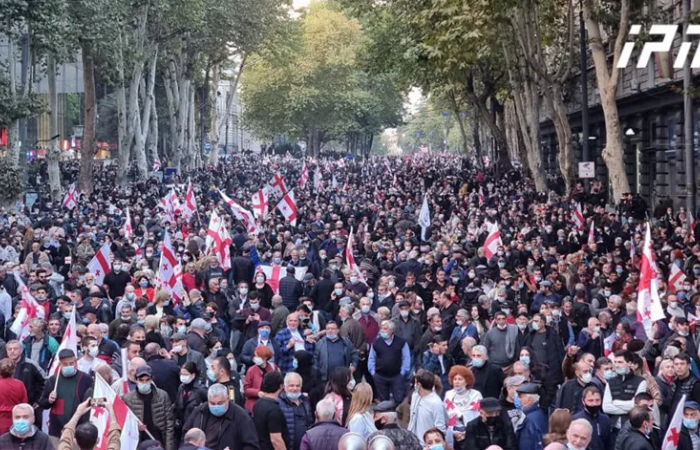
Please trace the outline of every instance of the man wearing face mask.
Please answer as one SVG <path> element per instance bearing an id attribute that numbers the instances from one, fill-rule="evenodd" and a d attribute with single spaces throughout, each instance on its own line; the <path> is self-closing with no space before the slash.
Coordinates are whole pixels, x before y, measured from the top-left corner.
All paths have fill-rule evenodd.
<path id="1" fill-rule="evenodd" d="M 190 349 L 187 343 L 187 336 L 183 333 L 176 333 L 172 335 L 171 340 L 172 348 L 170 352 L 171 357 L 176 364 L 180 367 L 187 362 L 192 362 L 197 368 L 201 380 L 204 380 L 206 373 L 206 366 L 203 355 L 200 352 Z"/>
<path id="2" fill-rule="evenodd" d="M 522 410 L 525 415 L 525 419 L 519 431 L 518 435 L 519 449 L 542 449 L 543 445 L 542 441 L 544 435 L 548 433 L 548 424 L 547 417 L 540 407 L 539 402 L 540 397 L 538 393 L 540 388 L 537 384 L 527 383 L 520 386 L 516 391 L 515 404 L 516 408 Z"/>
<path id="3" fill-rule="evenodd" d="M 472 420 L 467 424 L 465 432 L 465 437 L 459 448 L 466 449 L 485 450 L 491 446 L 498 446 L 505 449 L 517 449 L 517 442 L 511 421 L 506 414 L 502 414 L 502 409 L 501 405 L 497 399 L 488 397 L 481 400 L 479 407 L 479 417 Z"/>
<path id="4" fill-rule="evenodd" d="M 553 406 L 556 408 L 562 408 L 570 410 L 572 414 L 576 414 L 583 409 L 582 396 L 583 390 L 587 387 L 591 385 L 592 377 L 592 369 L 586 362 L 580 361 L 574 365 L 575 373 L 575 378 L 566 382 L 559 388 Z"/>
<path id="5" fill-rule="evenodd" d="M 609 417 L 601 411 L 602 397 L 601 393 L 596 386 L 587 386 L 582 393 L 583 410 L 572 416 L 572 420 L 585 419 L 590 423 L 593 429 L 591 439 L 588 445 L 588 450 L 606 450 L 611 448 L 613 444 L 611 430 L 611 425 Z"/>
<path id="6" fill-rule="evenodd" d="M 653 429 L 653 417 L 651 412 L 645 406 L 635 406 L 629 413 L 629 419 L 630 431 L 623 435 L 621 434 L 617 440 L 615 446 L 616 449 L 652 450 L 658 449 L 651 440 L 650 435 Z"/>
<path id="7" fill-rule="evenodd" d="M 228 388 L 229 392 L 229 399 L 239 405 L 244 406 L 244 398 L 240 388 L 241 384 L 240 379 L 240 374 L 236 371 L 232 369 L 231 361 L 223 356 L 218 356 L 212 363 L 211 368 L 207 372 L 207 377 L 209 385 L 216 383 L 222 384 Z"/>
<path id="8" fill-rule="evenodd" d="M 630 367 L 633 361 L 632 354 L 626 350 L 620 350 L 614 353 L 613 366 L 617 375 L 609 380 L 604 393 L 603 402 L 603 411 L 610 416 L 615 436 L 627 421 L 629 412 L 634 408 L 634 399 L 637 394 L 645 393 L 647 388 L 647 382 L 641 377 L 634 375 Z"/>
<path id="9" fill-rule="evenodd" d="M 396 403 L 391 400 L 386 400 L 372 406 L 370 409 L 374 416 L 374 421 L 377 431 L 368 436 L 367 442 L 372 442 L 376 436 L 386 436 L 393 442 L 395 450 L 416 450 L 421 448 L 421 444 L 416 435 L 400 427 L 397 422 Z"/>
<path id="10" fill-rule="evenodd" d="M 35 421 L 34 410 L 30 404 L 22 403 L 14 406 L 12 410 L 12 416 L 13 424 L 9 432 L 0 437 L 0 448 L 7 449 L 14 449 L 16 448 L 38 450 L 53 450 L 54 446 L 49 436 L 34 425 Z"/>
<path id="11" fill-rule="evenodd" d="M 58 342 L 52 337 L 48 335 L 45 331 L 46 324 L 43 319 L 36 318 L 31 320 L 29 328 L 30 333 L 23 341 L 25 357 L 34 361 L 45 371 L 47 371 L 51 362 L 59 347 Z"/>
<path id="12" fill-rule="evenodd" d="M 699 447 L 700 437 L 698 422 L 700 419 L 700 406 L 697 402 L 690 400 L 692 401 L 686 401 L 684 405 L 681 433 L 679 438 L 677 450 L 692 450 Z"/>
<path id="13" fill-rule="evenodd" d="M 489 359 L 491 363 L 499 367 L 506 367 L 513 363 L 519 355 L 520 349 L 518 343 L 518 327 L 507 323 L 508 316 L 502 311 L 498 311 L 493 318 L 496 326 L 491 328 L 484 337 L 483 344 L 489 351 Z"/>
<path id="14" fill-rule="evenodd" d="M 119 316 L 109 324 L 109 339 L 115 340 L 117 336 L 117 331 L 122 323 L 130 326 L 136 323 L 135 317 L 133 313 L 133 307 L 128 303 L 122 305 L 120 310 L 118 306 Z"/>
<path id="15" fill-rule="evenodd" d="M 56 438 L 60 437 L 62 428 L 72 417 L 79 404 L 88 398 L 87 392 L 92 388 L 92 380 L 90 376 L 78 370 L 75 352 L 69 349 L 63 349 L 58 353 L 59 363 L 59 373 L 51 376 L 46 381 L 42 395 L 38 403 L 41 408 L 50 409 L 49 435 Z M 83 421 L 88 421 L 86 416 Z M 58 376 L 58 382 L 55 381 Z"/>
<path id="16" fill-rule="evenodd" d="M 279 346 L 275 340 L 271 338 L 271 326 L 269 321 L 262 321 L 257 324 L 257 334 L 246 342 L 243 346 L 240 356 L 240 361 L 248 368 L 255 364 L 253 362 L 255 350 L 257 347 L 262 346 L 269 348 L 273 355 L 269 362 L 275 363 L 275 355 L 279 356 L 280 354 Z"/>
<path id="17" fill-rule="evenodd" d="M 104 278 L 104 284 L 107 288 L 108 292 L 110 298 L 115 299 L 124 295 L 126 286 L 131 282 L 131 276 L 127 270 L 124 270 L 124 262 L 120 260 L 115 259 L 112 265 L 112 269 Z"/>
<path id="18" fill-rule="evenodd" d="M 227 387 L 217 383 L 208 388 L 208 401 L 196 407 L 187 420 L 183 428 L 183 434 L 193 428 L 198 428 L 205 432 L 206 438 L 206 447 L 212 450 L 239 449 L 258 449 L 259 445 L 255 425 L 249 413 L 229 399 Z"/>
<path id="19" fill-rule="evenodd" d="M 532 330 L 526 341 L 526 346 L 531 347 L 535 355 L 537 361 L 547 364 L 549 368 L 548 379 L 554 385 L 563 383 L 564 377 L 561 368 L 565 352 L 562 341 L 552 327 L 546 326 L 546 318 L 541 314 L 534 314 L 531 325 Z"/>
<path id="20" fill-rule="evenodd" d="M 271 313 L 268 309 L 261 306 L 259 296 L 257 292 L 250 293 L 247 305 L 236 314 L 230 317 L 234 317 L 233 326 L 240 332 L 240 336 L 237 342 L 231 343 L 235 353 L 239 355 L 239 351 L 244 345 L 248 341 L 255 338 L 258 333 L 258 324 L 262 322 L 270 323 L 271 319 Z"/>
<path id="21" fill-rule="evenodd" d="M 174 433 L 175 419 L 171 400 L 166 392 L 157 388 L 153 381 L 151 368 L 145 364 L 135 368 L 137 389 L 125 395 L 123 399 L 126 404 L 136 416 L 142 425 L 139 427 L 141 432 L 139 438 L 141 442 L 152 438 L 144 430 L 148 430 L 155 439 L 164 444 L 165 450 L 175 450 L 176 446 Z"/>
<path id="22" fill-rule="evenodd" d="M 300 281 L 295 278 L 295 268 L 289 265 L 286 269 L 286 276 L 279 280 L 279 295 L 283 298 L 283 303 L 290 311 L 295 310 L 299 303 L 299 299 L 303 292 L 303 287 Z"/>

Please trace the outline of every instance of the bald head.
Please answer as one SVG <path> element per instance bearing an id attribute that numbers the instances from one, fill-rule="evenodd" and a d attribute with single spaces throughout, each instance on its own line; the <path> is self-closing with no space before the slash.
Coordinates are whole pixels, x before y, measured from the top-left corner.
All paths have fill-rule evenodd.
<path id="1" fill-rule="evenodd" d="M 155 343 L 150 343 L 145 346 L 144 351 L 144 355 L 147 359 L 151 357 L 155 356 L 159 353 L 161 348 L 159 344 Z"/>

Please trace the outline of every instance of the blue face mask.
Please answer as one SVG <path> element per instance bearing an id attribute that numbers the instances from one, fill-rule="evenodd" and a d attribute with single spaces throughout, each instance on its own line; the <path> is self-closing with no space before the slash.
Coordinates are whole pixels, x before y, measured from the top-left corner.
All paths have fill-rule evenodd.
<path id="1" fill-rule="evenodd" d="M 522 410 L 523 406 L 523 405 L 519 397 L 515 396 L 517 397 L 514 397 L 514 405 L 516 408 L 517 409 Z"/>
<path id="2" fill-rule="evenodd" d="M 627 369 L 623 368 L 620 368 L 615 370 L 618 375 L 623 376 L 627 373 Z"/>
<path id="3" fill-rule="evenodd" d="M 16 434 L 21 436 L 27 434 L 29 431 L 31 426 L 28 420 L 22 419 L 18 419 L 14 421 L 13 422 L 13 427 L 12 427 Z"/>
<path id="4" fill-rule="evenodd" d="M 301 396 L 301 392 L 297 393 L 293 393 L 289 392 L 287 393 L 286 394 L 287 398 L 293 400 L 299 399 Z"/>
<path id="5" fill-rule="evenodd" d="M 531 361 L 530 357 L 528 356 L 521 356 L 519 359 L 521 362 L 529 366 Z"/>
<path id="6" fill-rule="evenodd" d="M 692 419 L 685 419 L 684 417 L 683 422 L 683 426 L 688 429 L 690 430 L 694 430 L 696 429 L 698 425 L 697 421 L 696 421 Z"/>
<path id="7" fill-rule="evenodd" d="M 138 383 L 137 386 L 138 391 L 141 393 L 148 394 L 150 391 L 151 393 L 151 383 L 146 384 L 142 384 Z"/>
<path id="8" fill-rule="evenodd" d="M 333 334 L 327 333 L 326 336 L 327 339 L 333 341 L 331 340 L 335 340 L 338 336 L 337 334 Z"/>
<path id="9" fill-rule="evenodd" d="M 215 416 L 219 417 L 223 416 L 226 412 L 226 405 L 211 405 L 210 403 L 209 407 L 210 413 Z"/>
<path id="10" fill-rule="evenodd" d="M 293 369 L 297 369 L 298 367 L 298 362 L 295 358 L 292 363 L 292 367 Z"/>
<path id="11" fill-rule="evenodd" d="M 61 375 L 65 377 L 70 377 L 74 376 L 76 372 L 76 368 L 73 366 L 69 366 L 65 367 L 62 367 L 61 371 Z"/>
<path id="12" fill-rule="evenodd" d="M 137 320 L 137 324 L 139 325 L 143 325 L 145 324 L 145 320 L 141 319 L 139 320 Z"/>
<path id="13" fill-rule="evenodd" d="M 615 376 L 615 372 L 611 370 L 606 370 L 603 375 L 606 380 L 610 380 L 611 379 Z"/>
<path id="14" fill-rule="evenodd" d="M 434 444 L 429 447 L 429 450 L 444 450 L 444 445 L 442 444 Z"/>
<path id="15" fill-rule="evenodd" d="M 387 332 L 383 332 L 383 331 L 379 333 L 380 337 L 383 339 L 388 339 L 388 337 L 389 337 Z"/>
<path id="16" fill-rule="evenodd" d="M 148 287 L 148 282 L 141 282 L 140 284 L 141 288 L 145 289 L 146 288 Z"/>
<path id="17" fill-rule="evenodd" d="M 212 329 L 212 325 L 210 323 L 206 323 L 205 325 L 205 329 L 206 331 L 210 331 Z"/>
<path id="18" fill-rule="evenodd" d="M 64 313 L 63 315 L 65 319 L 69 320 L 71 318 L 71 314 L 73 313 L 69 312 L 68 313 Z"/>
<path id="19" fill-rule="evenodd" d="M 466 390 L 465 386 L 460 388 L 455 388 L 455 391 L 460 394 L 465 392 Z"/>
<path id="20" fill-rule="evenodd" d="M 186 333 L 187 327 L 183 325 L 182 325 L 178 327 L 178 333 L 182 333 L 182 334 Z"/>
<path id="21" fill-rule="evenodd" d="M 208 378 L 211 382 L 215 382 L 216 380 L 216 375 L 210 368 L 208 371 L 207 369 L 207 374 Z"/>
<path id="22" fill-rule="evenodd" d="M 261 339 L 268 339 L 270 335 L 270 330 L 262 329 L 259 333 Z"/>
<path id="23" fill-rule="evenodd" d="M 480 358 L 473 358 L 472 361 L 472 365 L 475 367 L 479 368 L 483 366 L 484 364 L 484 360 Z"/>

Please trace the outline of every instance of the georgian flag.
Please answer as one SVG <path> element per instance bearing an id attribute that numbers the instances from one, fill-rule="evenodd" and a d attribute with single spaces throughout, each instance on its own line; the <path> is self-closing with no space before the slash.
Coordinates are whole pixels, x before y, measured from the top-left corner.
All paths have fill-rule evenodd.
<path id="1" fill-rule="evenodd" d="M 572 212 L 572 220 L 575 226 L 579 231 L 583 231 L 584 229 L 585 224 L 581 207 L 581 203 L 577 203 L 575 208 Z"/>
<path id="2" fill-rule="evenodd" d="M 221 197 L 224 201 L 230 208 L 234 216 L 240 221 L 244 224 L 248 233 L 259 234 L 261 231 L 256 222 L 254 217 L 252 213 L 239 205 L 233 200 L 220 190 L 218 190 Z"/>
<path id="3" fill-rule="evenodd" d="M 300 181 L 299 181 L 301 189 L 305 187 L 309 179 L 308 168 L 307 164 L 304 164 L 304 165 L 301 171 Z"/>
<path id="4" fill-rule="evenodd" d="M 156 158 L 153 162 L 153 172 L 156 172 L 160 171 L 161 166 L 161 162 L 157 159 Z"/>
<path id="5" fill-rule="evenodd" d="M 484 205 L 485 201 L 485 197 L 483 191 L 483 189 L 480 185 L 478 193 L 479 203 L 479 207 L 481 207 Z"/>
<path id="6" fill-rule="evenodd" d="M 188 184 L 187 192 L 185 198 L 185 202 L 182 209 L 182 215 L 188 223 L 196 211 L 196 204 L 191 181 Z"/>
<path id="7" fill-rule="evenodd" d="M 259 190 L 252 197 L 252 204 L 253 212 L 256 217 L 264 219 L 267 215 L 269 211 L 269 197 L 268 188 L 264 188 Z"/>
<path id="8" fill-rule="evenodd" d="M 367 284 L 362 273 L 354 258 L 353 249 L 353 242 L 354 238 L 353 229 L 352 226 L 348 238 L 348 240 L 345 251 L 346 262 L 350 271 L 356 274 L 361 282 Z"/>
<path id="9" fill-rule="evenodd" d="M 129 208 L 127 206 L 126 211 L 126 219 L 124 227 L 124 237 L 128 239 L 134 236 L 132 225 Z"/>
<path id="10" fill-rule="evenodd" d="M 216 256 L 217 260 L 224 270 L 228 270 L 231 268 L 230 245 L 232 244 L 232 240 L 226 228 L 224 220 L 218 215 L 216 211 L 213 211 L 211 216 L 206 238 L 206 254 Z"/>
<path id="11" fill-rule="evenodd" d="M 166 218 L 169 222 L 174 223 L 176 219 L 176 214 L 182 213 L 182 208 L 180 204 L 176 193 L 171 189 L 169 193 L 162 199 L 159 205 L 165 212 Z"/>
<path id="12" fill-rule="evenodd" d="M 641 270 L 638 288 L 637 303 L 638 301 L 637 321 L 643 323 L 647 337 L 649 339 L 653 338 L 652 331 L 652 325 L 653 321 L 666 319 L 660 300 L 658 292 L 658 275 L 651 247 L 651 235 L 649 223 L 647 223 L 646 230 L 646 234 L 642 253 Z"/>
<path id="13" fill-rule="evenodd" d="M 25 284 L 20 277 L 18 272 L 14 272 L 15 279 L 18 284 L 21 295 L 21 308 L 16 317 L 10 329 L 17 337 L 17 339 L 21 341 L 29 335 L 29 322 L 33 319 L 38 318 L 45 319 L 45 308 L 36 301 Z"/>
<path id="14" fill-rule="evenodd" d="M 421 238 L 424 242 L 426 238 L 426 232 L 429 226 L 431 221 L 430 216 L 430 212 L 427 197 L 427 193 L 424 197 L 422 206 L 419 215 L 418 221 L 421 228 Z"/>
<path id="15" fill-rule="evenodd" d="M 590 247 L 590 245 L 595 244 L 595 227 L 593 219 L 591 222 L 590 230 L 589 228 L 588 241 L 587 243 Z"/>
<path id="16" fill-rule="evenodd" d="M 670 272 L 669 283 L 668 283 L 673 291 L 676 292 L 682 289 L 684 281 L 686 280 L 685 274 L 680 270 L 676 264 L 671 264 L 671 268 Z"/>
<path id="17" fill-rule="evenodd" d="M 76 188 L 75 183 L 72 183 L 69 188 L 64 198 L 63 202 L 63 206 L 68 209 L 71 210 L 77 207 L 78 197 L 79 194 Z"/>
<path id="18" fill-rule="evenodd" d="M 297 214 L 297 208 L 292 190 L 286 194 L 278 204 L 277 207 L 285 218 L 288 221 L 293 225 L 291 226 L 296 226 Z"/>
<path id="19" fill-rule="evenodd" d="M 103 285 L 105 275 L 110 271 L 111 250 L 109 242 L 105 242 L 89 263 L 87 267 L 90 272 L 95 275 L 95 285 Z"/>
<path id="20" fill-rule="evenodd" d="M 682 429 L 684 405 L 686 398 L 686 394 L 683 394 L 672 417 L 667 431 L 664 437 L 661 448 L 663 450 L 676 450 L 678 447 L 680 434 Z"/>
<path id="21" fill-rule="evenodd" d="M 277 172 L 275 172 L 271 181 L 270 185 L 273 191 L 277 197 L 283 197 L 287 192 L 287 188 L 284 181 L 283 177 Z"/>
<path id="22" fill-rule="evenodd" d="M 489 233 L 484 244 L 484 250 L 486 258 L 489 259 L 493 257 L 497 253 L 498 247 L 503 245 L 501 240 L 500 231 L 497 223 L 491 224 L 487 222 L 489 229 Z"/>
<path id="23" fill-rule="evenodd" d="M 271 288 L 274 293 L 278 295 L 280 279 L 286 275 L 286 266 L 282 265 L 258 265 L 255 272 L 263 272 L 266 278 L 266 282 Z M 295 267 L 295 272 L 294 276 L 298 281 L 303 281 L 304 275 L 307 273 L 308 267 Z"/>
<path id="24" fill-rule="evenodd" d="M 317 193 L 322 191 L 323 189 L 322 177 L 320 167 L 317 167 L 317 168 L 314 174 L 314 187 Z"/>
<path id="25" fill-rule="evenodd" d="M 158 279 L 160 283 L 160 287 L 169 293 L 177 304 L 183 299 L 181 294 L 183 289 L 182 280 L 182 269 L 179 261 L 175 255 L 169 234 L 166 229 L 164 236 L 160 262 L 159 264 Z"/>
<path id="26" fill-rule="evenodd" d="M 99 374 L 95 372 L 95 383 L 94 387 L 93 398 L 102 398 L 111 404 L 117 420 L 121 428 L 120 447 L 121 450 L 134 450 L 138 447 L 139 441 L 139 420 L 126 404 L 115 392 Z M 98 439 L 94 450 L 107 450 L 107 438 L 111 419 L 109 416 L 109 411 L 106 407 L 96 406 L 91 409 L 90 418 L 90 422 L 95 425 L 98 431 Z"/>

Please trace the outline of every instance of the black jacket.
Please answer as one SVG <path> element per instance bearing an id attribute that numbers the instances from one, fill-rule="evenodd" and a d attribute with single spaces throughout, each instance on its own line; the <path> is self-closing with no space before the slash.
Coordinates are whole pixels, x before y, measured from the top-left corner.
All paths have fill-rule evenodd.
<path id="1" fill-rule="evenodd" d="M 253 281 L 253 279 L 255 272 L 255 267 L 253 262 L 251 258 L 247 258 L 242 256 L 238 256 L 233 259 L 232 264 L 232 271 L 234 284 L 237 286 L 240 282 L 245 282 L 249 284 Z"/>
<path id="2" fill-rule="evenodd" d="M 565 352 L 563 342 L 552 327 L 547 327 L 546 332 L 545 341 L 547 349 L 547 361 L 538 361 L 547 365 L 548 369 L 548 377 L 552 383 L 559 384 L 564 382 L 564 378 L 561 367 Z M 533 337 L 538 332 L 532 331 L 526 340 L 526 346 L 532 348 Z"/>
<path id="3" fill-rule="evenodd" d="M 472 369 L 475 379 L 474 389 L 480 392 L 484 398 L 488 397 L 499 398 L 503 384 L 503 373 L 502 369 L 486 361 L 482 367 L 478 368 L 472 365 Z"/>
<path id="4" fill-rule="evenodd" d="M 259 445 L 255 426 L 250 415 L 245 409 L 229 401 L 228 409 L 223 418 L 223 420 L 215 417 L 210 413 L 208 401 L 196 407 L 186 422 L 183 428 L 183 436 L 192 428 L 198 428 L 206 432 L 207 428 L 207 424 L 209 420 L 221 421 L 221 425 L 220 432 L 215 436 L 207 436 L 206 446 L 213 450 L 223 450 L 228 447 L 238 450 L 259 450 Z"/>
<path id="5" fill-rule="evenodd" d="M 26 387 L 28 398 L 28 402 L 31 406 L 38 402 L 45 385 L 45 380 L 43 370 L 34 362 L 22 356 L 16 365 L 15 369 L 14 378 L 22 382 Z"/>
<path id="6" fill-rule="evenodd" d="M 152 379 L 158 388 L 164 390 L 168 395 L 171 403 L 175 404 L 180 383 L 180 370 L 177 364 L 173 361 L 157 355 L 149 358 L 146 364 L 152 369 Z"/>
<path id="7" fill-rule="evenodd" d="M 649 450 L 656 450 L 651 440 L 638 430 L 633 428 L 630 432 L 623 436 L 618 437 L 615 447 L 620 449 Z"/>
<path id="8" fill-rule="evenodd" d="M 279 295 L 282 297 L 283 303 L 290 311 L 294 311 L 299 305 L 299 298 L 301 297 L 303 289 L 301 282 L 292 275 L 288 274 L 279 281 Z"/>
<path id="9" fill-rule="evenodd" d="M 497 417 L 501 420 L 496 421 L 492 434 L 480 416 L 466 424 L 465 439 L 461 442 L 455 441 L 455 449 L 484 450 L 493 445 L 499 446 L 504 450 L 518 450 L 518 445 L 511 421 L 506 412 Z"/>

